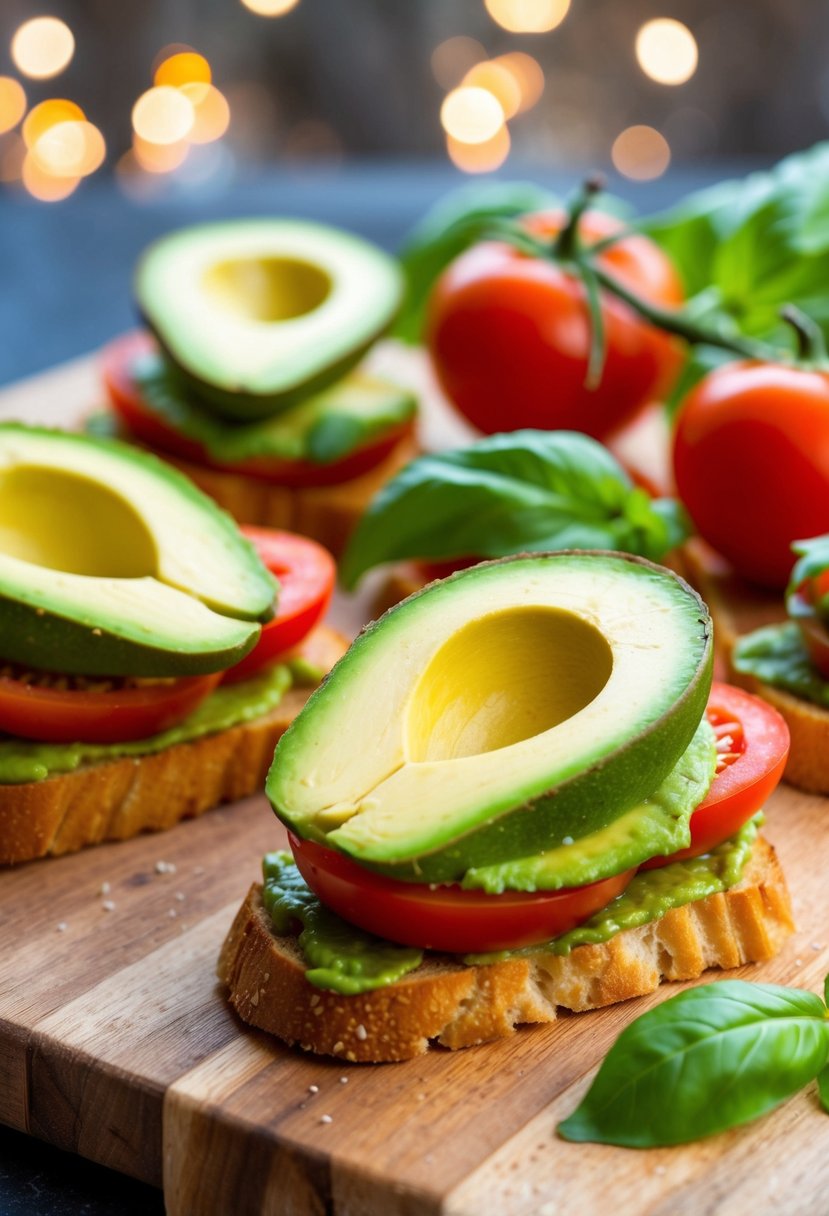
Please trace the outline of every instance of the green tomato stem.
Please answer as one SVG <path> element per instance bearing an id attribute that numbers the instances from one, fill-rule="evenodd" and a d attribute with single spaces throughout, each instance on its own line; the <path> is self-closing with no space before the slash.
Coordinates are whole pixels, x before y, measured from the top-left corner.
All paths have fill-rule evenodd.
<path id="1" fill-rule="evenodd" d="M 590 321 L 590 346 L 587 370 L 583 386 L 589 391 L 597 390 L 602 378 L 606 356 L 606 348 L 605 331 L 601 304 L 599 284 L 594 266 L 587 258 L 580 258 L 576 264 L 584 284 Z"/>
<path id="2" fill-rule="evenodd" d="M 782 352 L 771 345 L 748 338 L 723 334 L 719 330 L 701 326 L 680 313 L 662 309 L 645 301 L 618 281 L 597 264 L 593 264 L 592 269 L 599 284 L 608 292 L 627 304 L 645 320 L 656 327 L 681 338 L 692 345 L 706 345 L 731 352 L 743 358 L 770 361 L 780 361 Z"/>
<path id="3" fill-rule="evenodd" d="M 796 354 L 798 363 L 806 364 L 821 368 L 826 368 L 829 358 L 821 329 L 815 321 L 795 305 L 789 304 L 781 309 L 779 315 L 794 331 L 797 341 L 797 350 Z"/>
<path id="4" fill-rule="evenodd" d="M 586 179 L 573 199 L 568 209 L 566 223 L 551 245 L 550 251 L 555 261 L 578 261 L 582 248 L 580 240 L 579 227 L 582 217 L 591 204 L 596 195 L 604 190 L 604 179 L 597 174 Z"/>

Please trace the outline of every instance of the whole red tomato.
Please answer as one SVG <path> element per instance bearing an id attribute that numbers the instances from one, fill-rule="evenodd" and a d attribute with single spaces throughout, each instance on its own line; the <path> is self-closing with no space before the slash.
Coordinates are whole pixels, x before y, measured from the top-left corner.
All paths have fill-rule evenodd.
<path id="1" fill-rule="evenodd" d="M 675 476 L 679 494 L 701 536 L 726 557 L 736 572 L 748 580 L 772 588 L 785 588 L 795 560 L 790 547 L 793 541 L 829 532 L 829 374 L 770 363 L 730 363 L 708 374 L 687 396 L 677 417 L 673 451 Z"/>
<path id="2" fill-rule="evenodd" d="M 669 384 L 679 365 L 676 341 L 641 320 L 630 307 L 603 292 L 602 311 L 606 340 L 606 359 L 600 384 L 592 390 L 585 388 L 591 331 L 583 284 L 570 271 L 550 260 L 529 256 L 502 242 L 483 242 L 462 253 L 441 276 L 432 292 L 427 320 L 427 342 L 442 388 L 459 411 L 486 433 L 524 428 L 579 430 L 600 439 L 611 433 Z M 598 257 L 603 268 L 636 294 L 659 306 L 678 307 L 682 302 L 682 286 L 668 257 L 644 236 L 630 236 L 619 240 Z M 617 220 L 600 212 L 586 212 L 579 224 L 580 237 L 586 245 L 621 230 Z M 565 222 L 563 212 L 527 216 L 526 227 L 536 235 L 554 236 Z"/>

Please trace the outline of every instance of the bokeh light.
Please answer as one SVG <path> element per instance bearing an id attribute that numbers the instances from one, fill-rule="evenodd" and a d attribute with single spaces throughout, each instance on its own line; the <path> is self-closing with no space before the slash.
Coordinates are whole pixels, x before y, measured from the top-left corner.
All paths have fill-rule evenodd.
<path id="1" fill-rule="evenodd" d="M 648 21 L 641 26 L 636 36 L 635 49 L 638 62 L 643 72 L 651 79 L 661 84 L 672 85 L 682 85 L 694 75 L 698 62 L 698 49 L 696 41 L 689 28 L 673 18 L 659 18 Z"/>
<path id="2" fill-rule="evenodd" d="M 543 33 L 554 29 L 565 19 L 570 7 L 570 0 L 484 0 L 486 9 L 495 22 L 510 32 L 519 33 Z"/>
<path id="3" fill-rule="evenodd" d="M 498 100 L 487 89 L 463 86 L 451 91 L 444 100 L 440 113 L 441 123 L 446 133 L 454 139 L 466 144 L 482 143 L 491 140 L 504 125 L 504 112 Z"/>
<path id="4" fill-rule="evenodd" d="M 511 74 L 518 88 L 520 97 L 518 112 L 524 112 L 535 106 L 544 92 L 545 78 L 542 67 L 534 57 L 524 52 L 511 52 L 496 58 L 493 62 Z"/>
<path id="5" fill-rule="evenodd" d="M 65 69 L 74 55 L 75 41 L 72 32 L 64 22 L 52 16 L 40 16 L 26 21 L 16 30 L 11 43 L 11 56 L 18 70 L 32 79 L 45 79 L 55 76 Z"/>
<path id="6" fill-rule="evenodd" d="M 206 144 L 221 138 L 227 130 L 230 122 L 230 107 L 224 96 L 214 85 L 195 83 L 181 85 L 181 92 L 190 100 L 194 110 L 194 122 L 186 137 L 191 144 Z"/>
<path id="7" fill-rule="evenodd" d="M 447 92 L 461 83 L 465 74 L 477 63 L 486 58 L 486 51 L 482 44 L 475 39 L 464 35 L 457 35 L 444 40 L 434 48 L 430 61 L 433 75 L 436 81 Z"/>
<path id="8" fill-rule="evenodd" d="M 134 164 L 140 169 L 148 173 L 157 175 L 172 172 L 184 163 L 189 151 L 189 143 L 185 140 L 161 144 L 144 139 L 139 134 L 133 134 L 132 155 Z"/>
<path id="9" fill-rule="evenodd" d="M 268 17 L 276 17 L 284 15 L 297 7 L 299 0 L 241 0 L 242 4 L 252 12 L 258 15 Z"/>
<path id="10" fill-rule="evenodd" d="M 10 132 L 0 137 L 0 182 L 10 183 L 20 181 L 23 163 L 26 153 L 26 147 L 21 135 L 16 132 Z"/>
<path id="11" fill-rule="evenodd" d="M 29 150 L 24 159 L 21 172 L 22 182 L 29 194 L 40 201 L 51 202 L 61 201 L 73 193 L 81 181 L 80 177 L 57 176 L 43 170 L 34 154 Z"/>
<path id="12" fill-rule="evenodd" d="M 19 82 L 12 77 L 0 76 L 0 135 L 13 129 L 22 118 L 26 110 L 26 94 Z"/>
<path id="13" fill-rule="evenodd" d="M 212 78 L 211 67 L 203 55 L 191 50 L 177 52 L 164 59 L 155 70 L 153 82 L 155 86 L 169 86 L 177 88 L 193 84 L 210 85 Z"/>
<path id="14" fill-rule="evenodd" d="M 26 146 L 30 151 L 46 131 L 57 124 L 67 122 L 84 122 L 86 117 L 82 109 L 75 103 L 66 99 L 47 99 L 31 109 L 23 122 L 22 133 Z"/>
<path id="15" fill-rule="evenodd" d="M 488 140 L 472 144 L 462 142 L 448 135 L 446 141 L 448 154 L 454 165 L 467 173 L 481 173 L 490 172 L 500 167 L 506 160 L 509 154 L 511 144 L 509 132 L 506 126 L 502 125 L 494 136 Z"/>
<path id="16" fill-rule="evenodd" d="M 614 141 L 611 152 L 611 159 L 618 172 L 632 180 L 643 181 L 655 179 L 662 175 L 669 167 L 671 156 L 670 147 L 664 136 L 658 131 L 648 125 L 633 125 L 622 131 Z"/>
<path id="17" fill-rule="evenodd" d="M 484 89 L 491 93 L 500 104 L 505 120 L 513 117 L 518 111 L 521 105 L 522 96 L 520 87 L 513 74 L 504 66 L 495 61 L 484 61 L 473 66 L 463 78 L 462 86 L 470 86 Z"/>
<path id="18" fill-rule="evenodd" d="M 80 178 L 89 175 L 97 170 L 105 160 L 106 146 L 100 130 L 88 121 L 75 121 L 59 122 L 47 129 L 36 141 L 29 154 L 37 163 L 38 168 L 46 174 L 59 177 Z"/>
<path id="19" fill-rule="evenodd" d="M 188 136 L 195 123 L 195 110 L 191 100 L 180 89 L 165 85 L 151 88 L 139 97 L 132 109 L 132 123 L 135 133 L 143 139 L 157 145 L 175 144 Z"/>

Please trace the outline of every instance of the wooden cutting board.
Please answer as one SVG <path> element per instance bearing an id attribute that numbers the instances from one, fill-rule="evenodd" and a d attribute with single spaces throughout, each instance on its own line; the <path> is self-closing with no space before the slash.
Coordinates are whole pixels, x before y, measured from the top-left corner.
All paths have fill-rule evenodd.
<path id="1" fill-rule="evenodd" d="M 164 1188 L 169 1216 L 273 1216 L 335 1213 L 339 1216 L 502 1216 L 552 1216 L 606 1212 L 609 1204 L 619 1216 L 821 1212 L 829 1184 L 829 1124 L 812 1087 L 758 1123 L 686 1148 L 638 1152 L 564 1143 L 555 1136 L 555 1123 L 575 1107 L 612 1040 L 633 1017 L 677 989 L 670 984 L 652 997 L 520 1032 L 507 1040 L 454 1054 L 438 1050 L 410 1063 L 355 1067 L 302 1055 L 247 1029 L 228 1009 L 212 974 L 220 943 L 265 851 L 279 846 L 282 832 L 261 796 L 160 834 L 0 872 L 0 1121 Z M 784 786 L 770 802 L 767 834 L 778 847 L 793 892 L 798 931 L 774 962 L 741 970 L 743 977 L 819 990 L 829 966 L 829 918 L 822 858 L 829 857 L 829 805 Z M 83 360 L 0 394 L 0 416 L 69 424 L 98 399 L 94 360 Z M 464 433 L 436 408 L 429 414 L 430 442 L 443 443 Z M 360 602 L 341 600 L 334 619 L 353 631 L 365 609 Z M 389 348 L 380 357 L 403 374 L 421 380 L 423 369 Z"/>

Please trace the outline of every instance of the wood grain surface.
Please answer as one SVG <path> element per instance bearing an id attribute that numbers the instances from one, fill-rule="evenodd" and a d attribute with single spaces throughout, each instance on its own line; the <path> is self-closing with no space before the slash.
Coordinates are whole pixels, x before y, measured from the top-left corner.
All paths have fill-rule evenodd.
<path id="1" fill-rule="evenodd" d="M 259 795 L 162 833 L 0 872 L 0 1121 L 164 1188 L 169 1216 L 416 1216 L 443 1212 L 458 1216 L 554 1216 L 614 1212 L 620 1216 L 822 1212 L 829 1183 L 829 1120 L 819 1109 L 813 1086 L 756 1124 L 685 1148 L 639 1152 L 562 1142 L 555 1137 L 555 1122 L 573 1109 L 615 1036 L 631 1019 L 678 988 L 668 984 L 655 996 L 589 1014 L 566 1015 L 550 1027 L 522 1030 L 509 1039 L 456 1053 L 439 1050 L 401 1065 L 355 1066 L 303 1055 L 244 1027 L 230 1012 L 214 978 L 215 956 L 240 901 L 257 874 L 261 852 L 279 846 L 283 832 Z M 737 973 L 747 978 L 820 989 L 829 965 L 829 919 L 822 858 L 829 855 L 829 808 L 824 800 L 782 786 L 769 805 L 767 834 L 777 847 L 792 889 L 798 931 L 775 961 Z M 0 416 L 69 424 L 97 399 L 95 364 L 87 359 L 0 395 Z M 334 621 L 353 632 L 365 602 L 340 600 Z M 416 381 L 425 375 L 419 365 L 387 348 L 379 357 Z M 450 432 L 432 412 L 433 442 L 445 441 Z"/>

